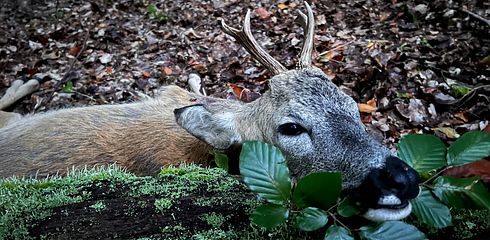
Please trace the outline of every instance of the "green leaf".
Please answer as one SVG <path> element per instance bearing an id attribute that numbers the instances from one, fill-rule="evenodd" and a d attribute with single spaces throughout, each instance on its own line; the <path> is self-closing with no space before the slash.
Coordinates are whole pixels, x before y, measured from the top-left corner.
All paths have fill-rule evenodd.
<path id="1" fill-rule="evenodd" d="M 425 187 L 421 187 L 421 191 L 417 198 L 410 200 L 412 207 L 412 213 L 416 216 L 419 221 L 424 223 L 431 227 L 438 228 L 443 228 L 451 225 L 452 220 L 449 208 L 445 205 L 440 202 L 432 196 L 431 192 Z"/>
<path id="2" fill-rule="evenodd" d="M 308 175 L 302 178 L 298 183 L 294 191 L 293 195 L 293 199 L 296 204 L 299 208 L 310 207 L 317 207 L 326 210 L 334 204 L 337 200 L 339 196 L 341 189 L 341 174 L 338 172 L 316 172 Z"/>
<path id="3" fill-rule="evenodd" d="M 271 204 L 263 204 L 255 209 L 255 210 L 251 215 L 251 220 L 256 224 L 261 227 L 268 228 L 273 228 L 285 222 L 289 215 L 289 210 L 281 205 Z"/>
<path id="4" fill-rule="evenodd" d="M 355 203 L 352 199 L 351 197 L 347 196 L 342 200 L 337 208 L 337 212 L 343 217 L 350 217 L 359 214 L 361 210 L 360 209 Z"/>
<path id="5" fill-rule="evenodd" d="M 229 160 L 227 155 L 219 151 L 215 150 L 213 150 L 212 153 L 214 156 L 214 158 L 215 162 L 219 168 L 223 169 L 228 172 L 229 166 L 228 164 Z"/>
<path id="6" fill-rule="evenodd" d="M 450 207 L 463 208 L 490 209 L 490 194 L 485 187 L 481 182 L 477 176 L 468 178 L 457 178 L 445 176 L 441 176 L 436 179 L 434 187 L 434 193 L 439 199 Z"/>
<path id="7" fill-rule="evenodd" d="M 365 226 L 360 228 L 360 235 L 362 239 L 375 240 L 385 239 L 408 240 L 413 240 L 426 239 L 425 235 L 421 232 L 415 227 L 411 225 L 404 223 L 400 221 L 387 221 L 375 226 Z"/>
<path id="8" fill-rule="evenodd" d="M 278 204 L 283 204 L 288 201 L 291 193 L 291 181 L 289 177 L 289 171 L 285 163 L 285 159 L 279 150 L 272 145 L 257 141 L 244 142 L 240 156 L 240 174 L 244 177 L 244 181 L 248 188 L 271 203 Z"/>
<path id="9" fill-rule="evenodd" d="M 158 10 L 156 6 L 153 4 L 149 4 L 147 7 L 147 12 L 151 15 L 155 14 Z"/>
<path id="10" fill-rule="evenodd" d="M 446 164 L 445 154 L 446 156 L 446 147 L 442 141 L 438 138 L 434 136 L 425 134 L 410 134 L 412 135 L 407 135 L 400 140 L 398 144 L 398 157 L 403 160 L 418 172 L 428 171 L 439 168 Z"/>
<path id="11" fill-rule="evenodd" d="M 296 224 L 298 228 L 304 231 L 314 231 L 326 225 L 328 221 L 328 216 L 324 211 L 317 208 L 311 207 L 309 207 L 305 209 L 298 215 L 297 219 Z"/>
<path id="12" fill-rule="evenodd" d="M 351 235 L 349 230 L 345 229 L 344 227 L 340 227 L 335 225 L 331 225 L 327 230 L 325 235 L 324 240 L 354 240 L 354 239 Z"/>
<path id="13" fill-rule="evenodd" d="M 475 131 L 466 133 L 459 138 L 448 148 L 447 155 L 447 163 L 450 165 L 461 165 L 479 160 L 486 157 L 490 155 L 490 134 L 486 132 Z"/>
<path id="14" fill-rule="evenodd" d="M 68 81 L 68 83 L 67 81 L 63 88 L 63 92 L 68 93 L 72 93 L 74 92 L 73 85 L 72 81 Z"/>

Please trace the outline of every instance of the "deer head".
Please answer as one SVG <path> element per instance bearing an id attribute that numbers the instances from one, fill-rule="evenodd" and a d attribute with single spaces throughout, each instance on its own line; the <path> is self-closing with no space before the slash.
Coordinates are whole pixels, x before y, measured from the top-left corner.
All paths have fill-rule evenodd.
<path id="1" fill-rule="evenodd" d="M 239 30 L 231 27 L 221 22 L 224 31 L 236 39 L 254 57 L 274 75 L 269 81 L 270 89 L 254 102 L 249 103 L 198 96 L 198 104 L 174 110 L 178 124 L 193 135 L 218 149 L 224 149 L 247 140 L 261 140 L 275 145 L 284 153 L 293 178 L 298 179 L 309 173 L 321 171 L 338 171 L 342 173 L 344 190 L 348 192 L 366 208 L 365 217 L 372 220 L 395 220 L 407 216 L 411 211 L 411 206 L 408 201 L 418 194 L 418 174 L 406 164 L 391 154 L 389 150 L 377 142 L 366 132 L 361 120 L 356 102 L 332 83 L 322 71 L 312 65 L 312 56 L 314 36 L 314 18 L 310 6 L 306 3 L 307 14 L 299 13 L 298 20 L 304 29 L 305 39 L 297 69 L 288 70 L 259 46 L 250 31 L 250 10 L 246 14 L 243 27 Z"/>

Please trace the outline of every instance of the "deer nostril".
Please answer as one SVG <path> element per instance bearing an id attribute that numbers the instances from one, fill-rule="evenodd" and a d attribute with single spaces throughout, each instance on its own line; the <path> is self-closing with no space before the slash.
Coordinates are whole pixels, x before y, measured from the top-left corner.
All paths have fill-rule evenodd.
<path id="1" fill-rule="evenodd" d="M 394 157 L 388 157 L 386 163 L 384 171 L 388 172 L 387 178 L 385 183 L 387 187 L 392 187 L 395 192 L 394 192 L 397 196 L 408 199 L 416 197 L 418 194 L 418 181 L 419 177 L 418 173 L 404 162 L 398 158 Z"/>

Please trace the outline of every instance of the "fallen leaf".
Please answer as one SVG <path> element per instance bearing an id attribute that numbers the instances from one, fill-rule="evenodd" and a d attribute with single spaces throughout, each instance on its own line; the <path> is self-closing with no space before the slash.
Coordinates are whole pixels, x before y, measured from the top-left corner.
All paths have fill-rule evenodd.
<path id="1" fill-rule="evenodd" d="M 206 73 L 208 70 L 207 66 L 204 64 L 196 64 L 192 66 L 194 69 L 200 73 Z"/>
<path id="2" fill-rule="evenodd" d="M 244 102 L 251 102 L 259 98 L 261 95 L 257 93 L 253 92 L 248 89 L 232 83 L 228 83 L 229 86 L 232 90 L 235 96 L 240 100 Z"/>
<path id="3" fill-rule="evenodd" d="M 480 176 L 481 180 L 485 182 L 490 182 L 490 161 L 486 160 L 483 159 L 478 161 L 462 165 L 463 166 L 452 166 L 447 169 L 443 172 L 443 175 L 462 178 L 460 177 Z"/>
<path id="4" fill-rule="evenodd" d="M 244 89 L 244 88 L 236 84 L 230 83 L 228 83 L 228 85 L 232 90 L 234 94 L 238 99 L 242 93 L 242 92 Z"/>
<path id="5" fill-rule="evenodd" d="M 270 15 L 270 13 L 263 7 L 259 7 L 261 8 L 258 8 L 255 10 L 257 14 L 258 14 L 261 19 L 265 19 L 269 17 Z"/>
<path id="6" fill-rule="evenodd" d="M 108 66 L 105 70 L 106 73 L 111 74 L 113 73 L 113 68 L 109 66 L 109 68 Z"/>
<path id="7" fill-rule="evenodd" d="M 486 65 L 490 65 L 490 55 L 487 56 L 480 61 L 481 64 Z"/>
<path id="8" fill-rule="evenodd" d="M 490 133 L 490 124 L 489 124 L 482 130 L 485 132 L 486 132 Z"/>
<path id="9" fill-rule="evenodd" d="M 368 104 L 362 103 L 358 103 L 358 107 L 360 112 L 369 113 L 375 112 L 377 109 L 377 108 L 372 106 Z"/>
<path id="10" fill-rule="evenodd" d="M 162 70 L 165 75 L 171 75 L 173 71 L 171 68 L 167 67 L 163 67 L 163 69 Z"/>
<path id="11" fill-rule="evenodd" d="M 69 54 L 73 56 L 77 56 L 81 50 L 81 47 L 77 46 L 70 48 L 69 53 Z"/>
<path id="12" fill-rule="evenodd" d="M 145 70 L 142 74 L 144 78 L 150 78 L 151 77 L 151 73 L 150 73 L 146 71 Z"/>
<path id="13" fill-rule="evenodd" d="M 377 102 L 376 98 L 372 98 L 371 100 L 367 101 L 367 102 L 366 104 L 371 106 L 375 108 L 377 107 Z"/>
<path id="14" fill-rule="evenodd" d="M 282 10 L 286 8 L 287 8 L 289 7 L 285 4 L 282 3 L 278 4 L 278 8 Z"/>
<path id="15" fill-rule="evenodd" d="M 444 134 L 449 138 L 454 139 L 458 138 L 460 136 L 456 131 L 455 129 L 448 127 L 441 127 L 437 128 L 432 128 L 433 131 L 438 131 Z"/>
<path id="16" fill-rule="evenodd" d="M 99 58 L 101 59 L 99 59 L 102 64 L 105 64 L 111 62 L 113 56 L 111 55 L 113 54 L 104 54 Z"/>
<path id="17" fill-rule="evenodd" d="M 463 112 L 459 112 L 453 115 L 455 116 L 455 117 L 462 121 L 466 123 L 467 121 L 468 123 L 468 120 L 467 113 Z"/>
<path id="18" fill-rule="evenodd" d="M 361 122 L 364 123 L 371 123 L 372 121 L 372 115 L 370 114 L 365 114 L 364 116 L 364 113 L 361 117 Z"/>

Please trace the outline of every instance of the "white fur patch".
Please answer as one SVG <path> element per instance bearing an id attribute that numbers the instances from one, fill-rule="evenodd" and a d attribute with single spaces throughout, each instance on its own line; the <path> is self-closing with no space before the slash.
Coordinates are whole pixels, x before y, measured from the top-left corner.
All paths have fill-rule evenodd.
<path id="1" fill-rule="evenodd" d="M 365 218 L 369 220 L 377 222 L 384 221 L 394 220 L 398 220 L 402 219 L 406 217 L 411 213 L 412 207 L 410 203 L 408 203 L 408 204 L 405 208 L 401 209 L 389 209 L 385 208 L 375 209 L 368 209 L 368 211 L 362 216 Z"/>

